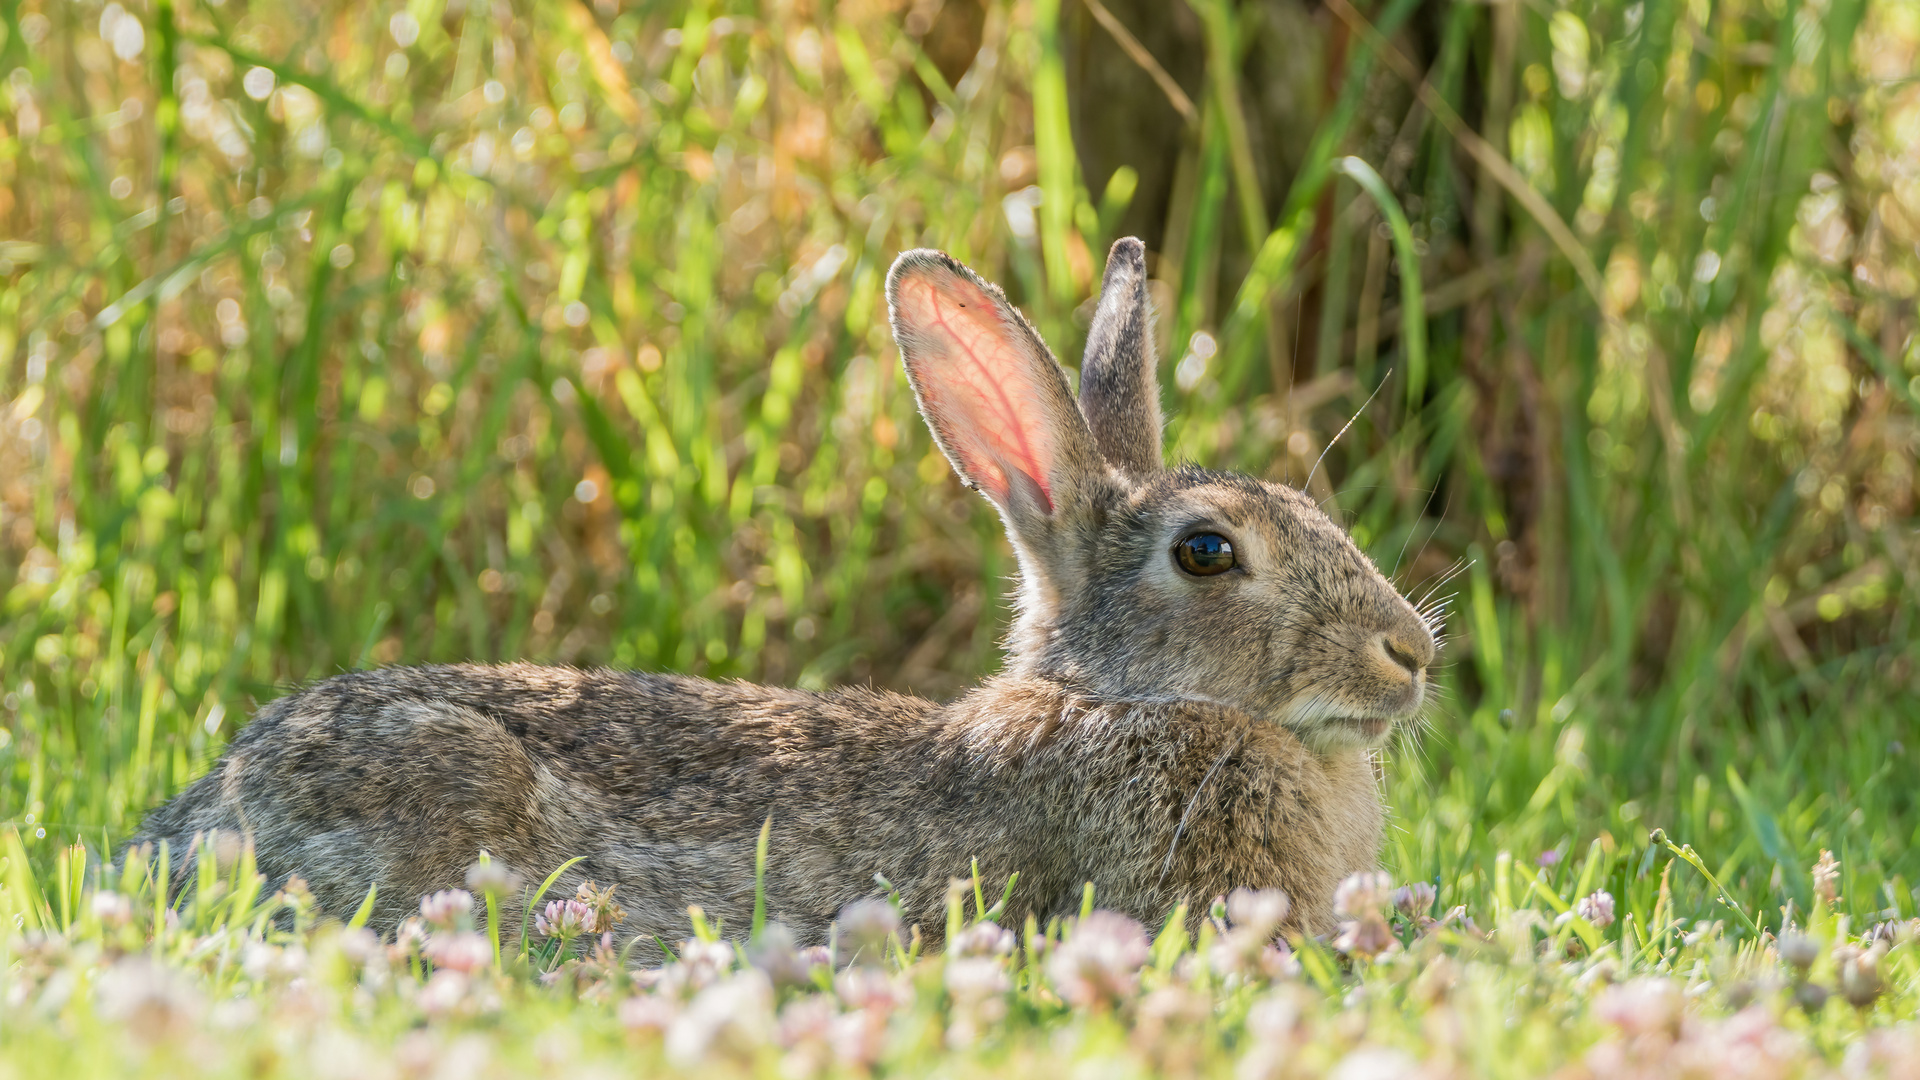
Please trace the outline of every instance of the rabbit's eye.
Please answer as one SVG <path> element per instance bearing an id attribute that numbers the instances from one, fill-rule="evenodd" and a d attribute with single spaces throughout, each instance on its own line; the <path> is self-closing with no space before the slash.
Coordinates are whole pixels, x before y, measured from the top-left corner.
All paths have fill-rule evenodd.
<path id="1" fill-rule="evenodd" d="M 1232 545 L 1227 539 L 1217 534 L 1204 533 L 1186 537 L 1177 543 L 1174 550 L 1176 561 L 1182 570 L 1196 576 L 1212 576 L 1226 571 L 1236 566 Z"/>

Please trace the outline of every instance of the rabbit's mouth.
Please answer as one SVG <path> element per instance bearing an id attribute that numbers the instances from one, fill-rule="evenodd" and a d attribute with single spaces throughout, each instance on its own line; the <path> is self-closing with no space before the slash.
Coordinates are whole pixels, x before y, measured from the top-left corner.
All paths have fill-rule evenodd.
<path id="1" fill-rule="evenodd" d="M 1314 695 L 1303 701 L 1296 700 L 1280 706 L 1274 713 L 1277 719 L 1310 746 L 1324 753 L 1385 744 L 1400 723 L 1410 718 L 1411 711 L 1401 711 L 1388 704 L 1384 707 L 1362 703 L 1347 703 L 1328 700 L 1328 695 Z"/>
<path id="2" fill-rule="evenodd" d="M 1390 737 L 1398 722 L 1393 717 L 1327 710 L 1323 708 L 1309 712 L 1288 710 L 1293 713 L 1280 721 L 1309 745 L 1322 752 L 1381 745 Z"/>
<path id="3" fill-rule="evenodd" d="M 1337 717 L 1332 719 L 1332 723 L 1350 729 L 1369 741 L 1376 741 L 1384 738 L 1393 727 L 1393 721 L 1386 717 Z"/>

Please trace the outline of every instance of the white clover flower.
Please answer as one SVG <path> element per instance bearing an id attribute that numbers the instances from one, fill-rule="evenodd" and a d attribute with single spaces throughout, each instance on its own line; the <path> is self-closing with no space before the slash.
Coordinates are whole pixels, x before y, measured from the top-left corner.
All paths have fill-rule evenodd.
<path id="1" fill-rule="evenodd" d="M 669 1060 L 683 1067 L 699 1064 L 716 1051 L 733 1057 L 745 1056 L 771 1040 L 774 1033 L 773 993 L 771 984 L 762 973 L 749 969 L 703 989 L 668 1025 L 664 1045 Z"/>
<path id="2" fill-rule="evenodd" d="M 595 913 L 591 907 L 577 900 L 553 900 L 547 903 L 542 914 L 535 918 L 535 931 L 542 936 L 569 939 L 576 937 L 592 928 L 596 920 Z"/>
<path id="3" fill-rule="evenodd" d="M 435 964 L 436 968 L 453 970 L 470 974 L 489 966 L 493 960 L 492 945 L 487 938 L 472 932 L 445 932 L 434 934 L 424 946 L 423 955 Z"/>
<path id="4" fill-rule="evenodd" d="M 1017 943 L 1014 933 L 989 920 L 981 920 L 961 931 L 949 944 L 949 954 L 956 956 L 1003 956 L 1011 953 Z"/>
<path id="5" fill-rule="evenodd" d="M 1424 881 L 1416 881 L 1395 890 L 1392 897 L 1393 906 L 1403 915 L 1410 919 L 1415 919 L 1425 916 L 1432 908 L 1437 898 L 1437 891 L 1431 883 Z"/>
<path id="6" fill-rule="evenodd" d="M 130 899 L 120 893 L 103 890 L 94 894 L 91 901 L 91 909 L 94 915 L 104 926 L 115 929 L 128 925 L 134 916 Z"/>
<path id="7" fill-rule="evenodd" d="M 1228 917 L 1236 928 L 1247 930 L 1261 937 L 1269 937 L 1284 922 L 1291 910 L 1291 902 L 1286 893 L 1278 889 L 1256 890 L 1237 888 L 1227 898 L 1226 905 Z"/>
<path id="8" fill-rule="evenodd" d="M 1081 920 L 1047 960 L 1047 974 L 1057 990 L 1073 1005 L 1091 1006 L 1130 996 L 1137 983 L 1139 970 L 1146 962 L 1151 950 L 1142 924 L 1116 912 L 1098 910 Z"/>
<path id="9" fill-rule="evenodd" d="M 451 928 L 463 917 L 471 912 L 473 905 L 473 896 L 466 890 L 442 890 L 422 897 L 419 904 L 421 917 L 430 925 L 439 928 Z"/>
<path id="10" fill-rule="evenodd" d="M 1364 872 L 1351 875 L 1336 888 L 1333 903 L 1335 913 L 1351 920 L 1367 914 L 1377 912 L 1387 904 L 1393 889 L 1390 876 L 1382 872 Z"/>
<path id="11" fill-rule="evenodd" d="M 1578 901 L 1575 908 L 1576 914 L 1597 929 L 1603 929 L 1615 922 L 1616 908 L 1614 897 L 1606 890 L 1597 890 Z"/>

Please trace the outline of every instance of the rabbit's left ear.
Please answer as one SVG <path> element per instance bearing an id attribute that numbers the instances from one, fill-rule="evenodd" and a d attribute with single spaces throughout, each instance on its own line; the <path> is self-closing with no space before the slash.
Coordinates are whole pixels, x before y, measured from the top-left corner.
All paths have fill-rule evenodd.
<path id="1" fill-rule="evenodd" d="M 1034 330 L 997 288 L 942 252 L 917 250 L 902 253 L 889 273 L 887 289 L 893 329 L 917 402 L 937 442 L 963 480 L 980 490 L 1002 510 L 1016 539 L 1038 541 L 1064 510 L 1087 498 L 1088 488 L 1107 472 L 1063 371 Z"/>
<path id="2" fill-rule="evenodd" d="M 1146 286 L 1145 249 L 1140 240 L 1128 236 L 1113 244 L 1106 267 L 1100 299 L 1091 325 L 1081 370 L 1080 404 L 1096 442 L 1108 462 L 1136 478 L 1158 472 L 1163 467 L 1161 417 L 1152 326 L 1152 312 Z"/>

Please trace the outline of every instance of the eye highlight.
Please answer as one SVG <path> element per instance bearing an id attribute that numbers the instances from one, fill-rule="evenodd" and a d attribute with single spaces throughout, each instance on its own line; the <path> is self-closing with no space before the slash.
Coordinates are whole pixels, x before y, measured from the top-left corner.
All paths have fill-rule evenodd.
<path id="1" fill-rule="evenodd" d="M 1188 574 L 1196 576 L 1210 576 L 1222 573 L 1233 568 L 1236 564 L 1232 545 L 1226 538 L 1214 533 L 1201 533 L 1186 537 L 1177 542 L 1174 548 L 1175 559 L 1180 568 Z"/>

